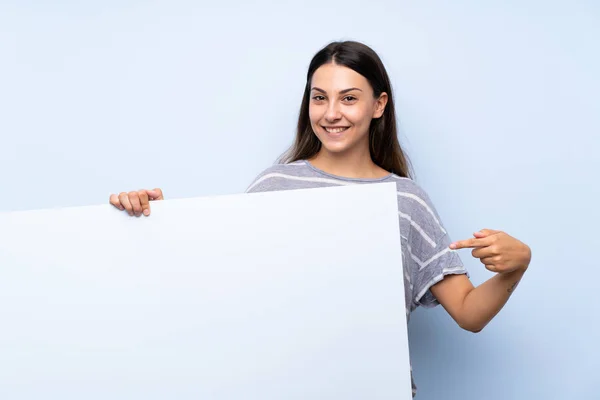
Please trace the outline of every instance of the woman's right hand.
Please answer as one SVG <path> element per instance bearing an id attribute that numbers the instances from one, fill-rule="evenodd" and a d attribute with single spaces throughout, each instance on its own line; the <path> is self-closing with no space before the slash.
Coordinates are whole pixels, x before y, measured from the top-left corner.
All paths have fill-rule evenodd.
<path id="1" fill-rule="evenodd" d="M 161 189 L 157 188 L 152 190 L 143 190 L 128 192 L 122 192 L 119 194 L 111 194 L 110 199 L 110 204 L 121 210 L 126 210 L 129 215 L 138 217 L 142 215 L 149 216 L 150 214 L 150 208 L 149 201 L 164 200 L 163 194 Z"/>

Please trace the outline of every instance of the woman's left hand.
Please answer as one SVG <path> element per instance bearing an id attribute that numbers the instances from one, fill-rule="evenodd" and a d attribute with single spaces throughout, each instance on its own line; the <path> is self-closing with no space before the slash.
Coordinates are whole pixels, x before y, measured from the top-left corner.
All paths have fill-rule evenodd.
<path id="1" fill-rule="evenodd" d="M 450 245 L 451 249 L 473 248 L 472 254 L 474 258 L 479 258 L 488 270 L 498 273 L 506 273 L 515 271 L 520 269 L 524 271 L 528 268 L 531 258 L 531 250 L 527 245 L 517 239 L 512 237 L 504 232 L 490 229 L 485 229 L 474 233 L 474 238 L 455 242 Z"/>

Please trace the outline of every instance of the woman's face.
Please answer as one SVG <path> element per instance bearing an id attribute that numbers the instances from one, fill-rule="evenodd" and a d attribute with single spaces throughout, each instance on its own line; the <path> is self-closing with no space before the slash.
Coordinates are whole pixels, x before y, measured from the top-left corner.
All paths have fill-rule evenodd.
<path id="1" fill-rule="evenodd" d="M 381 118 L 387 102 L 387 93 L 382 93 L 378 98 L 374 98 L 373 90 L 366 78 L 349 68 L 331 63 L 319 67 L 312 76 L 309 111 L 309 116 L 312 128 L 322 145 L 323 150 L 333 153 L 343 153 L 364 146 L 369 149 L 369 129 L 372 118 Z"/>

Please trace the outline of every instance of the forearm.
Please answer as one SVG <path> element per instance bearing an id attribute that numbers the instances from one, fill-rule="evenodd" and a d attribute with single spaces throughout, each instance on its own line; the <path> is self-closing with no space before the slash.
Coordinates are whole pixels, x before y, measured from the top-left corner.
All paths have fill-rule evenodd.
<path id="1" fill-rule="evenodd" d="M 511 272 L 498 274 L 471 290 L 465 297 L 461 314 L 463 316 L 462 321 L 463 328 L 474 332 L 480 331 L 496 316 L 506 303 L 516 288 L 525 273 L 526 268 L 522 268 Z"/>

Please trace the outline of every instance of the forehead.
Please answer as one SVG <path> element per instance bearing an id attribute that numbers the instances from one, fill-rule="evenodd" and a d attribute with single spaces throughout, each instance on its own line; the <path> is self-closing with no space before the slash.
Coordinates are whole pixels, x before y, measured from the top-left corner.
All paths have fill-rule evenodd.
<path id="1" fill-rule="evenodd" d="M 330 63 L 319 67 L 314 73 L 311 82 L 311 87 L 317 87 L 328 92 L 338 92 L 353 87 L 359 88 L 364 91 L 372 90 L 366 78 L 350 68 Z"/>

